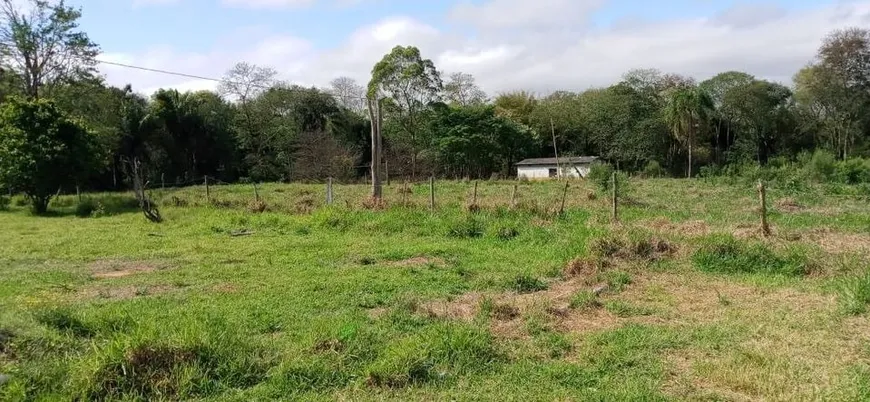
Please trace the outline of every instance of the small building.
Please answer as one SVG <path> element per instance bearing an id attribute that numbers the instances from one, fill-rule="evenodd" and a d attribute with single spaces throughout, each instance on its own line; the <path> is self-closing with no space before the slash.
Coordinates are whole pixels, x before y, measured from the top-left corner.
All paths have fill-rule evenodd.
<path id="1" fill-rule="evenodd" d="M 598 159 L 598 157 L 592 156 L 581 156 L 579 157 L 562 157 L 558 159 L 558 164 L 556 158 L 536 158 L 524 160 L 516 164 L 517 168 L 517 177 L 529 179 L 542 179 L 562 177 L 571 177 L 575 178 L 586 177 L 588 174 L 592 163 Z"/>

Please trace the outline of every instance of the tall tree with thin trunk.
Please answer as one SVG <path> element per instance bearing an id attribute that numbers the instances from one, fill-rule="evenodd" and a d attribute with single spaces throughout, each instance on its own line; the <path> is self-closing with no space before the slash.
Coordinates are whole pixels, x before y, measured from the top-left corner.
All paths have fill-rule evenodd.
<path id="1" fill-rule="evenodd" d="M 51 1 L 41 0 L 28 0 L 29 8 L 25 10 L 20 9 L 16 0 L 0 0 L 0 59 L 3 69 L 13 71 L 20 76 L 24 92 L 29 99 L 37 99 L 52 89 L 56 85 L 91 76 L 95 73 L 96 57 L 100 49 L 79 27 L 78 21 L 81 16 L 81 10 L 66 5 L 64 0 Z"/>
<path id="2" fill-rule="evenodd" d="M 712 98 L 704 91 L 695 86 L 684 88 L 678 88 L 672 92 L 665 110 L 665 116 L 674 136 L 687 150 L 688 158 L 687 177 L 692 177 L 693 153 L 699 135 L 705 128 L 710 115 L 714 108 Z"/>
<path id="3" fill-rule="evenodd" d="M 360 115 L 364 115 L 367 109 L 366 96 L 366 89 L 355 80 L 349 77 L 339 77 L 330 81 L 330 92 L 339 104 L 339 105 Z"/>
<path id="4" fill-rule="evenodd" d="M 368 88 L 368 97 L 372 99 L 389 98 L 390 111 L 403 133 L 403 139 L 411 149 L 411 165 L 412 179 L 415 175 L 417 158 L 424 145 L 425 120 L 422 116 L 431 103 L 439 100 L 443 85 L 440 74 L 431 60 L 423 59 L 418 48 L 411 46 L 396 46 L 374 66 Z"/>
<path id="5" fill-rule="evenodd" d="M 473 75 L 460 72 L 450 74 L 448 82 L 444 86 L 444 93 L 445 101 L 457 105 L 464 106 L 479 105 L 487 102 L 487 95 L 476 83 Z"/>

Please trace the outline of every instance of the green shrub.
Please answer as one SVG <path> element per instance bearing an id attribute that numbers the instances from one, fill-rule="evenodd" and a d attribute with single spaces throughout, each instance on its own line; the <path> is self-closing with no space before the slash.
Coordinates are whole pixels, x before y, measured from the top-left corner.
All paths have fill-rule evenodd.
<path id="1" fill-rule="evenodd" d="M 645 165 L 643 172 L 643 176 L 648 178 L 652 178 L 665 177 L 666 173 L 665 169 L 660 165 L 658 161 L 652 160 Z"/>
<path id="2" fill-rule="evenodd" d="M 85 198 L 76 204 L 75 215 L 82 218 L 91 217 L 97 217 L 105 215 L 105 209 L 102 203 L 96 201 L 90 198 Z"/>
<path id="3" fill-rule="evenodd" d="M 8 210 L 9 207 L 11 203 L 11 199 L 8 197 L 4 196 L 0 196 L 0 211 L 4 210 Z"/>
<path id="4" fill-rule="evenodd" d="M 510 284 L 510 288 L 520 293 L 531 293 L 548 289 L 547 284 L 535 277 L 528 274 L 522 274 L 515 277 Z"/>
<path id="5" fill-rule="evenodd" d="M 693 254 L 693 261 L 696 267 L 704 272 L 732 274 L 747 273 L 794 275 L 802 275 L 808 273 L 808 266 L 806 256 L 794 254 L 784 257 L 778 255 L 762 243 L 749 244 L 739 241 L 731 236 L 717 236 L 708 239 L 705 245 Z"/>
<path id="6" fill-rule="evenodd" d="M 612 190 L 612 179 L 614 171 L 613 167 L 609 164 L 597 162 L 593 163 L 587 176 L 587 179 L 594 183 L 601 194 L 609 194 Z M 617 182 L 617 189 L 620 196 L 627 196 L 631 194 L 632 190 L 631 183 L 629 177 L 625 172 L 615 170 Z"/>
<path id="7" fill-rule="evenodd" d="M 857 315 L 865 313 L 870 302 L 870 271 L 865 274 L 845 279 L 840 283 L 838 291 L 840 303 L 841 303 L 846 314 Z"/>
<path id="8" fill-rule="evenodd" d="M 836 168 L 836 179 L 840 182 L 848 184 L 857 184 L 870 182 L 870 160 L 866 160 L 861 158 L 851 158 L 837 163 Z"/>
<path id="9" fill-rule="evenodd" d="M 823 150 L 816 150 L 809 162 L 807 169 L 813 178 L 820 181 L 831 179 L 835 174 L 837 165 L 835 156 L 830 152 Z"/>

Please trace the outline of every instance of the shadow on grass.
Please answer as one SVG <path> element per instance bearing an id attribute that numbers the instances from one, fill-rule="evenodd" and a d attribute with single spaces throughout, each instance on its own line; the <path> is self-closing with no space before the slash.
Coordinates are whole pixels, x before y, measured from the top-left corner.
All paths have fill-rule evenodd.
<path id="1" fill-rule="evenodd" d="M 132 195 L 124 194 L 101 194 L 82 197 L 80 202 L 75 196 L 65 196 L 53 199 L 50 204 L 47 212 L 34 215 L 42 217 L 58 217 L 77 216 L 83 218 L 95 218 L 118 215 L 128 213 L 141 212 L 138 202 Z"/>

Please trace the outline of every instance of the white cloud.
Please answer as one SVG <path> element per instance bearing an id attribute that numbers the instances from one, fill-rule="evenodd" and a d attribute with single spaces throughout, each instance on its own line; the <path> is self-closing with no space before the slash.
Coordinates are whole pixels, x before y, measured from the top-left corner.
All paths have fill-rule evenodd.
<path id="1" fill-rule="evenodd" d="M 298 7 L 309 6 L 316 2 L 316 0 L 222 0 L 222 4 L 228 6 L 250 8 L 277 8 Z"/>
<path id="2" fill-rule="evenodd" d="M 466 2 L 455 7 L 451 13 L 451 17 L 457 21 L 470 23 L 483 28 L 512 28 L 533 27 L 540 28 L 564 26 L 568 24 L 575 26 L 580 25 L 587 20 L 592 13 L 604 4 L 606 0 L 491 0 L 481 5 Z"/>
<path id="3" fill-rule="evenodd" d="M 770 12 L 763 18 L 748 13 L 731 11 L 710 17 L 652 22 L 618 23 L 611 27 L 581 32 L 536 26 L 545 20 L 534 11 L 520 19 L 516 10 L 506 10 L 507 16 L 500 16 L 486 5 L 474 10 L 488 16 L 480 22 L 478 33 L 473 37 L 439 29 L 410 17 L 390 17 L 356 30 L 337 47 L 317 50 L 306 39 L 284 36 L 267 36 L 254 41 L 237 39 L 216 42 L 211 52 L 181 53 L 164 46 L 128 54 L 102 55 L 138 65 L 219 77 L 235 62 L 243 60 L 276 68 L 287 81 L 308 85 L 326 85 L 336 76 L 349 76 L 365 83 L 370 76 L 372 66 L 395 45 L 415 45 L 444 72 L 462 71 L 473 74 L 484 89 L 492 94 L 513 89 L 523 89 L 544 93 L 559 89 L 576 90 L 611 84 L 631 68 L 650 67 L 704 79 L 725 70 L 739 70 L 776 81 L 789 82 L 792 75 L 813 58 L 822 38 L 831 30 L 856 25 L 864 26 L 870 17 L 870 0 L 823 6 L 799 12 Z M 110 82 L 119 86 L 131 81 L 139 89 L 191 85 L 190 80 L 119 68 L 104 67 Z M 516 26 L 514 34 L 506 35 L 494 28 Z M 594 3 L 577 1 L 585 5 L 571 9 L 580 13 Z M 537 0 L 534 4 L 553 5 L 562 0 Z M 499 3 L 518 0 L 492 0 Z"/>

